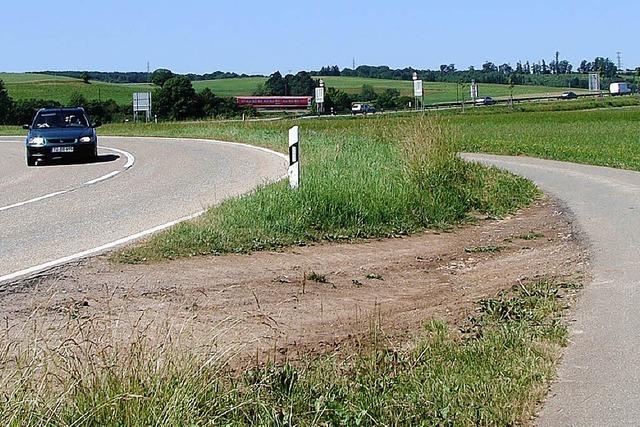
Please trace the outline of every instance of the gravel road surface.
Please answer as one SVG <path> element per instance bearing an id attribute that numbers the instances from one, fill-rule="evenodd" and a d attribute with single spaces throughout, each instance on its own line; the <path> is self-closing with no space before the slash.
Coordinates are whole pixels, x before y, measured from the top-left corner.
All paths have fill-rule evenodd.
<path id="1" fill-rule="evenodd" d="M 559 379 L 552 389 L 537 422 L 541 426 L 607 426 L 638 425 L 640 419 L 640 173 L 629 171 L 520 157 L 506 157 L 474 154 L 463 157 L 494 165 L 531 179 L 542 189 L 564 201 L 575 215 L 591 246 L 594 282 L 587 286 L 574 313 L 575 320 L 571 328 L 570 343 L 559 372 Z"/>
<path id="2" fill-rule="evenodd" d="M 286 174 L 286 159 L 274 153 L 240 145 L 187 139 L 129 138 L 100 137 L 99 161 L 92 163 L 57 162 L 37 167 L 26 167 L 23 138 L 0 138 L 0 277 L 1 283 L 26 270 L 128 239 L 137 234 L 195 214 L 224 199 L 245 193 L 259 185 L 276 180 Z"/>

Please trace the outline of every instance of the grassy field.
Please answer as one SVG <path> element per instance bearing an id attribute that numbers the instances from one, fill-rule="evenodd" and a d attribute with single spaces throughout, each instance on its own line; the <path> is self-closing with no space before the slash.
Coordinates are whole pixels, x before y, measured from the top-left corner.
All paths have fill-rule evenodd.
<path id="1" fill-rule="evenodd" d="M 513 155 L 523 155 L 558 160 L 635 170 L 640 171 L 640 107 L 602 110 L 526 113 L 522 112 L 482 116 L 478 115 L 458 116 L 450 122 L 464 135 L 461 148 L 466 151 Z"/>
<path id="2" fill-rule="evenodd" d="M 0 355 L 0 383 L 4 392 L 0 404 L 0 421 L 4 425 L 26 426 L 49 425 L 105 426 L 138 425 L 304 426 L 331 425 L 359 426 L 402 425 L 442 426 L 517 425 L 528 422 L 553 375 L 561 346 L 566 345 L 568 333 L 560 318 L 580 285 L 545 281 L 523 283 L 510 292 L 479 302 L 477 315 L 455 329 L 438 321 L 426 321 L 421 337 L 409 349 L 399 350 L 387 346 L 380 325 L 372 323 L 370 338 L 346 359 L 336 356 L 327 356 L 293 365 L 260 366 L 238 373 L 223 369 L 224 358 L 213 342 L 210 352 L 203 356 L 177 350 L 173 340 L 155 344 L 150 343 L 143 327 L 131 332 L 131 342 L 118 340 L 90 319 L 70 319 L 65 329 L 66 341 L 59 345 L 45 345 L 51 326 L 26 326 L 26 334 L 34 338 L 10 342 Z"/>
<path id="3" fill-rule="evenodd" d="M 11 96 L 15 99 L 41 99 L 54 100 L 64 103 L 68 102 L 73 93 L 80 93 L 88 99 L 113 99 L 120 104 L 130 104 L 133 92 L 151 91 L 157 88 L 153 85 L 141 84 L 117 84 L 92 81 L 88 85 L 78 79 L 40 74 L 0 73 L 0 79 L 4 81 Z M 412 96 L 412 83 L 406 81 L 360 78 L 350 77 L 323 77 L 328 86 L 334 87 L 349 93 L 359 93 L 363 84 L 372 85 L 378 93 L 388 88 L 399 89 L 402 95 Z M 194 88 L 199 91 L 209 88 L 218 96 L 229 96 L 250 95 L 267 79 L 258 77 L 226 79 L 193 82 Z M 426 83 L 425 84 L 425 103 L 451 102 L 457 100 L 457 86 L 452 83 Z M 560 88 L 537 86 L 514 86 L 514 96 L 559 94 L 564 90 Z M 508 85 L 484 84 L 480 86 L 480 96 L 507 97 L 511 93 Z M 467 99 L 469 90 L 467 86 L 464 92 Z"/>
<path id="4" fill-rule="evenodd" d="M 198 220 L 182 224 L 149 240 L 145 243 L 120 252 L 113 259 L 133 263 L 195 255 L 253 251 L 326 240 L 330 241 L 409 234 L 428 227 L 444 228 L 464 221 L 472 210 L 499 217 L 530 202 L 538 193 L 530 183 L 497 170 L 466 164 L 457 158 L 455 136 L 446 132 L 438 120 L 426 118 L 382 118 L 375 120 L 310 121 L 304 124 L 305 156 L 303 160 L 304 184 L 299 191 L 291 192 L 285 183 L 263 187 L 250 196 L 228 201 L 210 210 Z M 208 127 L 209 137 L 256 142 L 284 152 L 285 148 L 283 137 L 293 121 L 279 121 L 267 123 L 229 123 Z M 198 125 L 188 125 L 182 129 L 192 136 L 198 136 Z M 126 133 L 127 127 L 110 127 L 111 133 Z"/>
<path id="5" fill-rule="evenodd" d="M 54 100 L 65 104 L 70 100 L 73 93 L 81 93 L 87 100 L 100 99 L 104 100 L 113 99 L 119 104 L 125 105 L 132 102 L 132 93 L 137 92 L 145 92 L 154 90 L 154 85 L 138 84 L 116 84 L 93 81 L 86 85 L 82 80 L 65 77 L 34 74 L 0 73 L 0 80 L 3 80 L 11 97 L 16 100 L 27 99 L 35 99 Z"/>
<path id="6" fill-rule="evenodd" d="M 262 77 L 250 77 L 248 78 L 243 78 L 223 79 L 199 81 L 194 81 L 193 84 L 194 88 L 199 92 L 207 88 L 211 89 L 216 95 L 229 97 L 234 96 L 252 95 L 253 92 L 260 86 L 264 84 L 267 79 Z"/>
<path id="7" fill-rule="evenodd" d="M 413 96 L 412 82 L 408 81 L 376 79 L 352 77 L 332 77 L 322 77 L 328 87 L 333 87 L 352 94 L 359 93 L 363 84 L 372 85 L 377 92 L 381 92 L 387 89 L 398 89 L 402 95 Z M 217 94 L 223 96 L 251 95 L 259 85 L 264 83 L 267 79 L 259 78 L 233 79 L 226 79 L 194 82 L 194 86 L 198 91 L 208 87 Z M 457 86 L 453 83 L 435 83 L 425 82 L 424 86 L 426 103 L 451 102 L 457 100 Z M 565 90 L 557 87 L 532 86 L 514 86 L 514 96 L 558 94 Z M 510 89 L 507 85 L 489 84 L 480 84 L 480 96 L 505 97 L 510 96 Z M 464 90 L 465 97 L 469 100 L 469 87 Z M 580 90 L 573 90 L 580 93 Z"/>

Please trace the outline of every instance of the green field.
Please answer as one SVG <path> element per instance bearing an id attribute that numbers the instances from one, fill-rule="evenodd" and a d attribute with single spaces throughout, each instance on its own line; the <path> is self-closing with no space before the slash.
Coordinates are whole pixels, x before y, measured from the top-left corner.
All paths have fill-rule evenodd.
<path id="1" fill-rule="evenodd" d="M 88 85 L 78 79 L 40 74 L 16 73 L 0 73 L 0 80 L 4 81 L 11 97 L 16 100 L 29 99 L 41 99 L 58 101 L 64 104 L 68 102 L 74 93 L 79 93 L 89 100 L 100 99 L 104 100 L 113 99 L 119 104 L 129 104 L 133 93 L 151 91 L 158 87 L 148 84 L 120 84 L 91 81 Z M 378 93 L 390 88 L 399 90 L 402 95 L 410 96 L 412 92 L 412 82 L 405 81 L 346 77 L 322 77 L 327 85 L 352 94 L 359 93 L 364 84 L 371 85 Z M 209 87 L 216 95 L 228 97 L 233 96 L 250 95 L 267 80 L 261 77 L 225 79 L 192 82 L 197 92 Z M 458 100 L 457 85 L 453 83 L 427 83 L 425 87 L 425 103 L 452 102 Z M 538 86 L 514 86 L 514 96 L 560 94 L 563 88 Z M 482 84 L 480 88 L 480 96 L 505 97 L 511 95 L 508 85 Z M 464 89 L 465 97 L 469 98 L 469 87 Z"/>
<path id="2" fill-rule="evenodd" d="M 465 221 L 472 210 L 495 216 L 501 216 L 531 202 L 538 193 L 528 182 L 496 170 L 467 165 L 456 158 L 456 136 L 444 132 L 443 124 L 432 118 L 402 117 L 383 117 L 375 120 L 310 120 L 303 123 L 305 183 L 299 191 L 291 192 L 285 182 L 260 188 L 252 196 L 228 201 L 209 211 L 201 219 L 180 225 L 168 232 L 159 234 L 144 244 L 122 252 L 113 259 L 132 263 L 205 254 L 247 252 L 315 242 L 391 236 L 410 234 L 425 228 L 446 228 Z M 283 136 L 294 121 L 283 120 L 274 122 L 203 124 L 164 124 L 154 128 L 160 134 L 171 130 L 194 136 L 200 130 L 207 132 L 209 138 L 252 142 L 286 152 Z M 125 126 L 112 125 L 107 128 L 111 133 L 140 132 Z"/>
<path id="3" fill-rule="evenodd" d="M 194 88 L 199 92 L 207 88 L 211 89 L 216 95 L 228 97 L 235 96 L 242 96 L 251 95 L 257 88 L 265 83 L 266 78 L 260 77 L 250 77 L 248 78 L 241 78 L 223 79 L 199 81 L 194 81 L 193 84 Z"/>
<path id="4" fill-rule="evenodd" d="M 412 96 L 412 82 L 408 81 L 350 77 L 332 77 L 321 77 L 328 87 L 333 87 L 351 94 L 359 93 L 364 84 L 371 85 L 378 93 L 388 89 L 396 89 L 400 91 L 401 95 Z M 194 86 L 198 91 L 208 88 L 218 95 L 223 96 L 251 95 L 257 87 L 265 82 L 267 78 L 249 78 L 225 79 L 194 82 Z M 457 100 L 457 85 L 453 83 L 438 83 L 424 82 L 425 103 L 453 102 Z M 562 88 L 539 86 L 514 86 L 513 96 L 559 94 L 566 90 Z M 510 89 L 508 85 L 488 84 L 481 84 L 479 96 L 506 97 L 510 96 Z M 468 85 L 464 90 L 465 98 L 469 100 L 469 89 Z M 577 93 L 581 90 L 571 89 Z"/>
<path id="5" fill-rule="evenodd" d="M 34 99 L 54 100 L 66 104 L 71 98 L 72 94 L 79 93 L 89 100 L 100 100 L 114 99 L 118 104 L 125 105 L 131 103 L 133 92 L 147 92 L 154 89 L 154 85 L 140 84 L 118 84 L 93 81 L 86 85 L 82 80 L 65 77 L 34 74 L 0 73 L 0 80 L 3 80 L 11 97 L 15 100 Z"/>

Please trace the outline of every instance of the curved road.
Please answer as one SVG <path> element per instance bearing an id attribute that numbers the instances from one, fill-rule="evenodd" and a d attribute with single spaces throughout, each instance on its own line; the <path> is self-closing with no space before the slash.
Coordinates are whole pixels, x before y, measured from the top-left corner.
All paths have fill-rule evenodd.
<path id="1" fill-rule="evenodd" d="M 127 240 L 197 213 L 226 198 L 245 193 L 260 184 L 276 180 L 286 173 L 286 160 L 280 155 L 245 146 L 195 140 L 178 140 L 151 138 L 117 138 L 101 137 L 100 162 L 89 164 L 58 164 L 34 168 L 26 168 L 21 138 L 0 138 L 0 282 L 18 272 L 75 254 L 85 254 Z M 563 200 L 576 216 L 578 223 L 589 237 L 592 248 L 594 283 L 586 287 L 575 311 L 576 321 L 571 328 L 571 344 L 567 350 L 556 382 L 538 420 L 541 426 L 576 425 L 636 425 L 640 419 L 640 270 L 640 173 L 544 160 L 483 155 L 464 155 L 468 159 L 495 165 L 531 179 L 547 192 Z"/>
<path id="2" fill-rule="evenodd" d="M 0 283 L 64 260 L 71 255 L 82 256 L 98 252 L 166 226 L 177 220 L 196 215 L 206 208 L 227 198 L 245 193 L 259 185 L 277 180 L 286 174 L 287 163 L 283 155 L 243 145 L 208 141 L 181 139 L 100 137 L 99 162 L 88 164 L 60 163 L 27 168 L 22 138 L 0 138 L 0 279 Z"/>
<path id="3" fill-rule="evenodd" d="M 567 349 L 559 373 L 559 379 L 554 385 L 537 422 L 542 426 L 607 426 L 638 425 L 640 419 L 640 173 L 607 168 L 518 157 L 507 157 L 472 154 L 463 157 L 503 168 L 530 179 L 547 192 L 563 200 L 576 216 L 579 225 L 588 237 L 591 245 L 594 282 L 585 288 L 575 311 L 576 322 L 571 327 L 571 343 Z"/>

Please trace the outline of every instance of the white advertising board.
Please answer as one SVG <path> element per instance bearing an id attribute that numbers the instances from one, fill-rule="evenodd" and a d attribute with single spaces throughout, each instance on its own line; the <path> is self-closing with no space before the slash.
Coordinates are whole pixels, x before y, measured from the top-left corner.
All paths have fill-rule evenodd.
<path id="1" fill-rule="evenodd" d="M 316 104 L 321 104 L 325 102 L 324 99 L 325 88 L 323 87 L 317 87 L 315 90 L 315 100 Z"/>
<path id="2" fill-rule="evenodd" d="M 423 95 L 423 81 L 421 80 L 414 80 L 414 96 L 417 97 L 422 97 Z"/>

